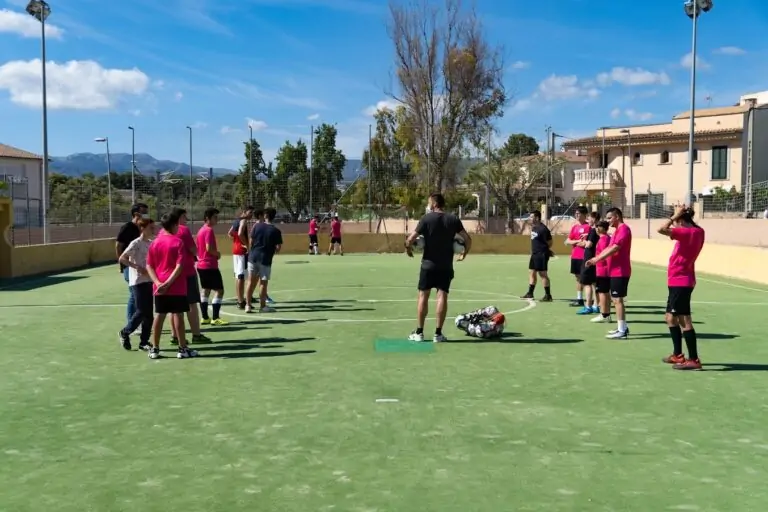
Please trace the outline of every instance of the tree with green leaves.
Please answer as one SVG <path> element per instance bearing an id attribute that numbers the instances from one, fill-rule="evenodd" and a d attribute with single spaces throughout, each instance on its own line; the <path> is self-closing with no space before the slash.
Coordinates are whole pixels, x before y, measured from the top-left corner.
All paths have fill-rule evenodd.
<path id="1" fill-rule="evenodd" d="M 411 167 L 408 161 L 408 155 L 404 147 L 398 138 L 398 120 L 397 113 L 388 109 L 381 109 L 374 114 L 376 125 L 375 131 L 368 148 L 364 150 L 362 163 L 367 173 L 366 192 L 369 184 L 371 189 L 370 199 L 373 204 L 391 204 L 393 200 L 393 189 L 395 185 L 405 182 L 411 177 Z M 369 203 L 367 196 L 361 204 Z"/>
<path id="2" fill-rule="evenodd" d="M 274 174 L 270 181 L 272 189 L 281 207 L 286 210 L 295 221 L 303 213 L 309 213 L 309 198 L 310 182 L 309 169 L 307 164 L 308 148 L 303 141 L 299 140 L 294 144 L 288 141 L 279 149 L 276 158 L 276 166 Z"/>
<path id="3" fill-rule="evenodd" d="M 342 151 L 336 148 L 337 130 L 335 126 L 323 123 L 314 130 L 314 138 L 312 146 L 312 175 L 311 180 L 312 196 L 309 208 L 310 213 L 329 209 L 341 197 L 336 184 L 343 179 L 343 171 L 346 164 L 346 158 Z"/>
<path id="4" fill-rule="evenodd" d="M 256 139 L 244 142 L 245 163 L 241 165 L 237 179 L 237 201 L 241 207 L 248 205 L 261 209 L 265 207 L 274 191 L 271 186 L 271 181 L 273 177 L 272 162 L 266 165 L 260 145 Z"/>
<path id="5" fill-rule="evenodd" d="M 389 94 L 404 106 L 402 140 L 407 150 L 421 162 L 421 170 L 433 190 L 443 190 L 445 174 L 451 161 L 461 156 L 468 146 L 477 147 L 486 139 L 494 120 L 502 116 L 507 97 L 503 83 L 504 69 L 501 49 L 488 43 L 485 31 L 474 9 L 464 7 L 461 0 L 445 0 L 444 6 L 437 6 L 428 0 L 414 0 L 406 4 L 397 3 L 393 0 L 390 4 L 389 34 L 394 46 L 397 91 Z"/>
<path id="6" fill-rule="evenodd" d="M 500 157 L 504 159 L 531 156 L 539 154 L 540 148 L 535 138 L 532 137 L 523 133 L 510 134 L 504 144 L 499 150 Z"/>

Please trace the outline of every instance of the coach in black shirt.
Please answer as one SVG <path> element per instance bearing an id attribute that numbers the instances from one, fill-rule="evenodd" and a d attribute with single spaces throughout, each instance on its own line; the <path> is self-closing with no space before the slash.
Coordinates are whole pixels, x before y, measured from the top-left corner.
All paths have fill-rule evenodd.
<path id="1" fill-rule="evenodd" d="M 529 285 L 528 292 L 521 298 L 526 299 L 533 299 L 538 275 L 541 279 L 545 292 L 542 302 L 552 302 L 550 283 L 548 272 L 548 262 L 550 258 L 553 239 L 550 231 L 547 226 L 543 223 L 540 211 L 534 211 L 531 215 L 531 256 L 529 262 Z"/>
<path id="2" fill-rule="evenodd" d="M 407 256 L 413 257 L 412 245 L 420 235 L 424 237 L 424 248 L 418 285 L 418 325 L 408 338 L 413 341 L 424 341 L 423 329 L 428 310 L 428 303 L 432 289 L 437 289 L 436 324 L 434 342 L 446 341 L 442 331 L 447 312 L 447 301 L 451 283 L 454 277 L 453 265 L 454 251 L 454 242 L 457 235 L 464 241 L 465 251 L 458 257 L 458 261 L 463 261 L 471 247 L 471 238 L 465 230 L 460 219 L 454 215 L 444 212 L 445 200 L 441 194 L 432 194 L 429 198 L 429 212 L 421 219 L 416 228 L 408 237 L 405 244 Z"/>
<path id="3" fill-rule="evenodd" d="M 140 230 L 137 224 L 144 217 L 148 218 L 148 205 L 141 203 L 137 203 L 132 206 L 131 211 L 131 220 L 121 227 L 117 236 L 115 245 L 116 257 L 119 261 L 120 257 L 129 244 L 140 236 Z M 129 323 L 136 309 L 134 297 L 129 286 L 129 294 L 127 306 L 127 316 Z M 120 271 L 123 275 L 125 282 L 129 282 L 128 268 L 120 263 L 119 266 Z"/>

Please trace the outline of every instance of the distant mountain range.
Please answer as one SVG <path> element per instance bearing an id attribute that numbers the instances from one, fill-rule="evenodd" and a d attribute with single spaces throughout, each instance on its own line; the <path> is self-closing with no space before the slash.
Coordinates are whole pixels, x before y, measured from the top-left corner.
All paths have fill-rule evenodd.
<path id="1" fill-rule="evenodd" d="M 106 154 L 78 153 L 63 157 L 52 157 L 50 167 L 51 172 L 75 177 L 90 173 L 98 176 L 106 174 L 107 167 Z M 183 176 L 189 174 L 190 164 L 164 160 L 159 160 L 146 153 L 135 153 L 136 167 L 141 173 L 151 176 L 157 171 L 164 172 L 172 171 Z M 110 153 L 112 172 L 129 172 L 131 168 L 131 154 L 121 153 Z M 363 169 L 361 160 L 347 160 L 346 166 L 343 173 L 344 181 L 354 181 L 359 174 L 365 174 Z M 224 175 L 237 173 L 237 170 L 221 168 L 213 168 L 214 175 Z M 193 169 L 193 173 L 208 173 L 209 168 L 195 165 Z"/>

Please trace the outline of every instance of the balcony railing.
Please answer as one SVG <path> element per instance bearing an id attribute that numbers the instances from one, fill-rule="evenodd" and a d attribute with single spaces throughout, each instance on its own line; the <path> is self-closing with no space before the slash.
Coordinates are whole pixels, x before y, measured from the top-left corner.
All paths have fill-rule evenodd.
<path id="1" fill-rule="evenodd" d="M 600 188 L 604 185 L 610 188 L 619 185 L 621 180 L 618 170 L 611 168 L 595 168 L 593 169 L 579 169 L 574 171 L 574 189 L 587 189 Z"/>

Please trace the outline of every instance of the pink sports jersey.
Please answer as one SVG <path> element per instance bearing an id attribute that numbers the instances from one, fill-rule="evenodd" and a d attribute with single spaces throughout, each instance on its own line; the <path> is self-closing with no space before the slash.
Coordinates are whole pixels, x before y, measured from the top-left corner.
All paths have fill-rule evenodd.
<path id="1" fill-rule="evenodd" d="M 688 287 L 692 288 L 696 286 L 695 263 L 703 247 L 705 240 L 705 233 L 703 229 L 699 227 L 676 227 L 671 230 L 670 238 L 677 241 L 669 259 L 668 270 L 668 286 L 673 287 Z"/>
<path id="2" fill-rule="evenodd" d="M 317 235 L 317 229 L 318 231 L 317 223 L 315 219 L 311 219 L 309 223 L 309 229 L 308 234 L 311 235 Z"/>
<path id="3" fill-rule="evenodd" d="M 616 229 L 611 239 L 611 245 L 616 245 L 621 248 L 608 259 L 609 277 L 622 277 L 626 278 L 631 277 L 631 256 L 632 234 L 628 225 L 621 223 Z"/>
<path id="4" fill-rule="evenodd" d="M 334 238 L 341 238 L 341 222 L 337 219 L 333 219 L 331 223 L 331 237 Z"/>
<path id="5" fill-rule="evenodd" d="M 184 253 L 185 258 L 184 263 L 185 276 L 196 276 L 195 259 L 193 251 L 195 250 L 195 242 L 190 230 L 187 226 L 179 225 L 176 237 L 182 241 L 185 250 Z"/>
<path id="6" fill-rule="evenodd" d="M 211 251 L 216 252 L 217 250 L 217 240 L 213 228 L 205 224 L 197 233 L 197 268 L 205 270 L 210 269 L 217 269 L 219 263 L 217 258 L 206 250 L 206 245 L 210 246 Z"/>
<path id="7" fill-rule="evenodd" d="M 596 250 L 595 254 L 598 255 L 610 245 L 611 241 L 611 236 L 607 235 L 601 235 L 596 245 Z M 599 277 L 609 277 L 609 269 L 607 260 L 597 261 L 596 268 L 596 275 Z"/>
<path id="8" fill-rule="evenodd" d="M 570 240 L 579 240 L 585 236 L 589 233 L 590 227 L 588 223 L 587 223 L 573 225 L 571 229 L 568 238 Z M 573 246 L 571 256 L 572 259 L 584 259 L 584 247 Z"/>
<path id="9" fill-rule="evenodd" d="M 146 262 L 148 267 L 153 268 L 158 278 L 161 282 L 165 282 L 173 273 L 178 265 L 183 265 L 185 258 L 183 242 L 178 237 L 162 231 L 150 245 Z M 181 296 L 186 296 L 187 292 L 187 281 L 183 272 L 171 285 L 164 295 Z M 156 295 L 157 293 L 157 285 L 155 284 L 153 288 Z"/>

